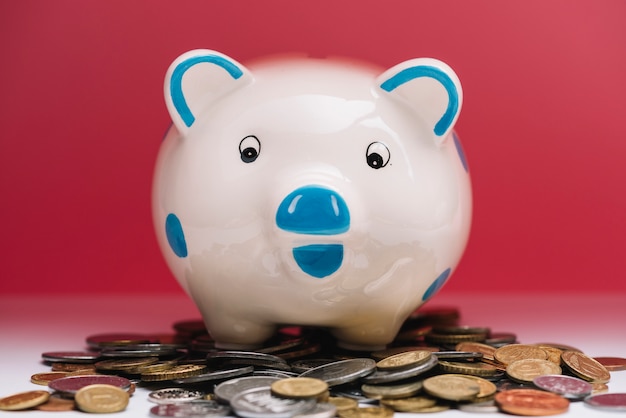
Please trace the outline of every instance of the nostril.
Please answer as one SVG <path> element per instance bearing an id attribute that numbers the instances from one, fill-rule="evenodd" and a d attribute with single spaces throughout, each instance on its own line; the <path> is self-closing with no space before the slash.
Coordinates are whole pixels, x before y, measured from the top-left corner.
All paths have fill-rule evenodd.
<path id="1" fill-rule="evenodd" d="M 285 197 L 279 206 L 276 215 L 276 222 L 278 227 L 284 230 L 301 234 L 324 235 L 333 235 L 345 232 L 350 228 L 350 215 L 346 202 L 339 194 L 332 190 L 324 187 L 311 185 L 298 188 Z"/>

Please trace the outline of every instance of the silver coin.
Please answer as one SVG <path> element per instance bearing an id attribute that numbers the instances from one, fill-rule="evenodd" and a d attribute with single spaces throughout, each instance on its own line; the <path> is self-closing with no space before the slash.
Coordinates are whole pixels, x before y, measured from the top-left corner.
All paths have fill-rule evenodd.
<path id="1" fill-rule="evenodd" d="M 270 387 L 262 387 L 247 390 L 234 396 L 231 400 L 230 405 L 234 412 L 239 416 L 245 418 L 289 418 L 306 412 L 314 407 L 317 402 L 313 399 L 291 399 L 275 397 L 271 393 Z"/>
<path id="2" fill-rule="evenodd" d="M 149 393 L 148 398 L 149 401 L 160 404 L 171 403 L 187 402 L 201 399 L 205 396 L 204 392 L 196 390 L 188 390 L 180 388 L 163 388 Z"/>
<path id="3" fill-rule="evenodd" d="M 373 359 L 365 358 L 357 358 L 338 361 L 313 368 L 299 375 L 303 377 L 317 378 L 324 381 L 330 386 L 335 386 L 351 382 L 373 373 L 376 368 L 376 363 Z"/>
<path id="4" fill-rule="evenodd" d="M 131 384 L 130 380 L 119 376 L 109 375 L 81 375 L 77 376 L 70 376 L 53 380 L 49 382 L 48 387 L 53 390 L 66 394 L 75 394 L 80 389 L 86 386 L 96 384 L 105 384 L 118 387 L 124 390 L 128 390 L 130 388 Z"/>
<path id="5" fill-rule="evenodd" d="M 626 393 L 604 393 L 589 396 L 584 399 L 585 404 L 589 406 L 594 408 L 607 410 L 614 411 L 626 411 Z"/>
<path id="6" fill-rule="evenodd" d="M 252 372 L 252 376 L 265 376 L 281 378 L 285 378 L 298 377 L 300 373 L 270 369 L 265 369 L 261 370 L 255 370 Z"/>
<path id="7" fill-rule="evenodd" d="M 569 399 L 581 399 L 591 394 L 593 388 L 590 383 L 575 377 L 564 375 L 542 375 L 533 379 L 533 384 L 541 389 L 561 395 Z"/>
<path id="8" fill-rule="evenodd" d="M 500 411 L 494 400 L 489 401 L 472 403 L 458 403 L 457 408 L 465 412 L 482 413 L 496 413 Z"/>
<path id="9" fill-rule="evenodd" d="M 217 417 L 226 416 L 230 414 L 230 409 L 228 406 L 222 405 L 214 401 L 191 401 L 184 403 L 173 403 L 156 405 L 150 409 L 150 413 L 155 416 L 162 417 L 196 418 Z"/>
<path id="10" fill-rule="evenodd" d="M 249 351 L 216 351 L 214 352 L 209 352 L 205 358 L 209 361 L 214 360 L 235 359 L 242 360 L 246 360 L 265 361 L 269 363 L 281 363 L 286 364 L 287 362 L 283 358 L 269 354 L 262 353 Z"/>
<path id="11" fill-rule="evenodd" d="M 264 387 L 270 387 L 272 383 L 280 379 L 280 378 L 268 376 L 247 376 L 228 380 L 217 385 L 214 389 L 214 393 L 218 400 L 229 403 L 235 395 L 250 389 Z"/>
<path id="12" fill-rule="evenodd" d="M 337 412 L 337 408 L 334 404 L 324 402 L 316 403 L 312 409 L 300 414 L 294 416 L 294 418 L 332 418 L 336 416 Z"/>
<path id="13" fill-rule="evenodd" d="M 451 351 L 440 351 L 438 352 L 433 352 L 432 354 L 441 360 L 456 359 L 479 359 L 483 357 L 483 353 L 477 352 L 473 352 Z"/>
<path id="14" fill-rule="evenodd" d="M 124 349 L 117 349 L 111 350 L 107 349 L 103 349 L 100 353 L 102 357 L 112 358 L 131 357 L 153 357 L 174 355 L 178 352 L 174 349 L 165 349 L 161 350 L 147 349 L 141 349 L 143 350 L 135 349 L 130 350 Z"/>
<path id="15" fill-rule="evenodd" d="M 221 367 L 235 366 L 248 365 L 256 367 L 260 367 L 265 368 L 290 372 L 292 367 L 283 361 L 279 362 L 269 359 L 242 359 L 236 358 L 234 359 L 228 359 L 220 363 Z"/>
<path id="16" fill-rule="evenodd" d="M 46 352 L 42 353 L 42 360 L 49 362 L 56 362 L 79 363 L 92 363 L 96 361 L 100 358 L 100 354 L 96 352 L 86 351 L 68 351 L 66 352 Z"/>
<path id="17" fill-rule="evenodd" d="M 240 376 L 247 375 L 252 373 L 254 369 L 252 366 L 248 366 L 244 367 L 239 367 L 234 369 L 218 370 L 202 374 L 195 376 L 173 380 L 173 383 L 180 384 L 193 384 L 203 382 L 216 381 L 229 379 Z"/>
<path id="18" fill-rule="evenodd" d="M 373 373 L 363 378 L 361 382 L 368 384 L 381 384 L 395 382 L 420 375 L 434 368 L 438 364 L 438 360 L 436 356 L 432 356 L 424 363 L 416 366 L 393 370 L 377 370 Z"/>
<path id="19" fill-rule="evenodd" d="M 291 362 L 290 365 L 294 372 L 303 373 L 311 369 L 327 364 L 332 363 L 338 361 L 334 359 L 315 358 L 313 359 L 304 359 Z"/>
<path id="20" fill-rule="evenodd" d="M 342 397 L 349 398 L 355 400 L 359 403 L 370 404 L 374 404 L 379 402 L 378 399 L 370 398 L 366 397 L 363 393 L 360 386 L 344 385 L 338 387 L 332 388 L 330 392 L 331 396 L 338 397 Z"/>

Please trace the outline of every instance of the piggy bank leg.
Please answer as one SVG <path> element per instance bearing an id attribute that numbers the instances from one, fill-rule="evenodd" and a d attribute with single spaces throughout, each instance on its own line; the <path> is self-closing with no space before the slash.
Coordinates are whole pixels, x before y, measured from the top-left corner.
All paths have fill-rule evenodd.
<path id="1" fill-rule="evenodd" d="M 215 346 L 220 349 L 235 350 L 250 350 L 258 348 L 275 333 L 276 327 L 272 324 L 262 324 L 246 320 L 219 315 L 215 320 L 205 318 L 205 322 L 210 333 L 215 342 Z"/>
<path id="2" fill-rule="evenodd" d="M 386 318 L 384 320 L 380 319 L 374 320 L 367 323 L 349 327 L 337 328 L 332 330 L 333 335 L 337 338 L 339 346 L 346 349 L 356 351 L 373 351 L 385 349 L 387 345 L 393 341 L 403 321 L 391 321 Z"/>

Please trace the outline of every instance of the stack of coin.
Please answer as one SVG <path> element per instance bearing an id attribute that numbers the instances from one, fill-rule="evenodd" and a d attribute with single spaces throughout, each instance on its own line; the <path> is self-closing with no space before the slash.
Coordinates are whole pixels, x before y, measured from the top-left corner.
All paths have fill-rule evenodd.
<path id="1" fill-rule="evenodd" d="M 0 410 L 56 410 L 79 409 L 85 412 L 114 412 L 124 410 L 136 386 L 156 405 L 149 412 L 154 416 L 217 416 L 236 415 L 243 418 L 344 418 L 389 417 L 395 412 L 434 412 L 452 408 L 470 412 L 501 412 L 517 415 L 548 415 L 567 411 L 570 402 L 583 401 L 592 407 L 618 409 L 624 406 L 624 395 L 607 393 L 610 373 L 626 369 L 626 359 L 611 357 L 592 358 L 574 347 L 555 343 L 523 344 L 510 332 L 493 333 L 489 327 L 459 325 L 460 314 L 455 308 L 429 309 L 408 318 L 397 338 L 386 350 L 357 352 L 343 349 L 327 330 L 301 327 L 283 327 L 263 346 L 255 350 L 219 350 L 199 320 L 180 321 L 174 324 L 174 333 L 169 335 L 117 334 L 98 334 L 86 337 L 87 351 L 44 352 L 41 359 L 52 368 L 51 372 L 31 375 L 31 383 L 48 387 L 49 391 L 36 390 L 0 398 Z"/>

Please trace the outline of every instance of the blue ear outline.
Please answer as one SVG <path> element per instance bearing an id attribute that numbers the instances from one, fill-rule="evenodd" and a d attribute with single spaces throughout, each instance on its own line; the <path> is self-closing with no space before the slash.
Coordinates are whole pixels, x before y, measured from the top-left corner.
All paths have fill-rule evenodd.
<path id="1" fill-rule="evenodd" d="M 187 127 L 189 127 L 194 123 L 195 119 L 185 99 L 182 89 L 182 79 L 187 70 L 200 63 L 209 63 L 214 64 L 226 70 L 233 79 L 238 79 L 243 75 L 243 71 L 235 64 L 222 56 L 211 54 L 207 55 L 195 56 L 187 59 L 179 63 L 172 72 L 170 83 L 170 94 L 174 107 Z"/>
<path id="2" fill-rule="evenodd" d="M 381 89 L 390 92 L 396 88 L 414 79 L 422 77 L 428 77 L 437 80 L 446 90 L 448 94 L 448 103 L 447 108 L 443 115 L 435 125 L 434 132 L 437 136 L 443 135 L 451 125 L 459 109 L 459 97 L 457 89 L 453 81 L 448 74 L 436 67 L 424 65 L 421 65 L 407 68 L 399 72 L 384 82 L 380 85 Z"/>

